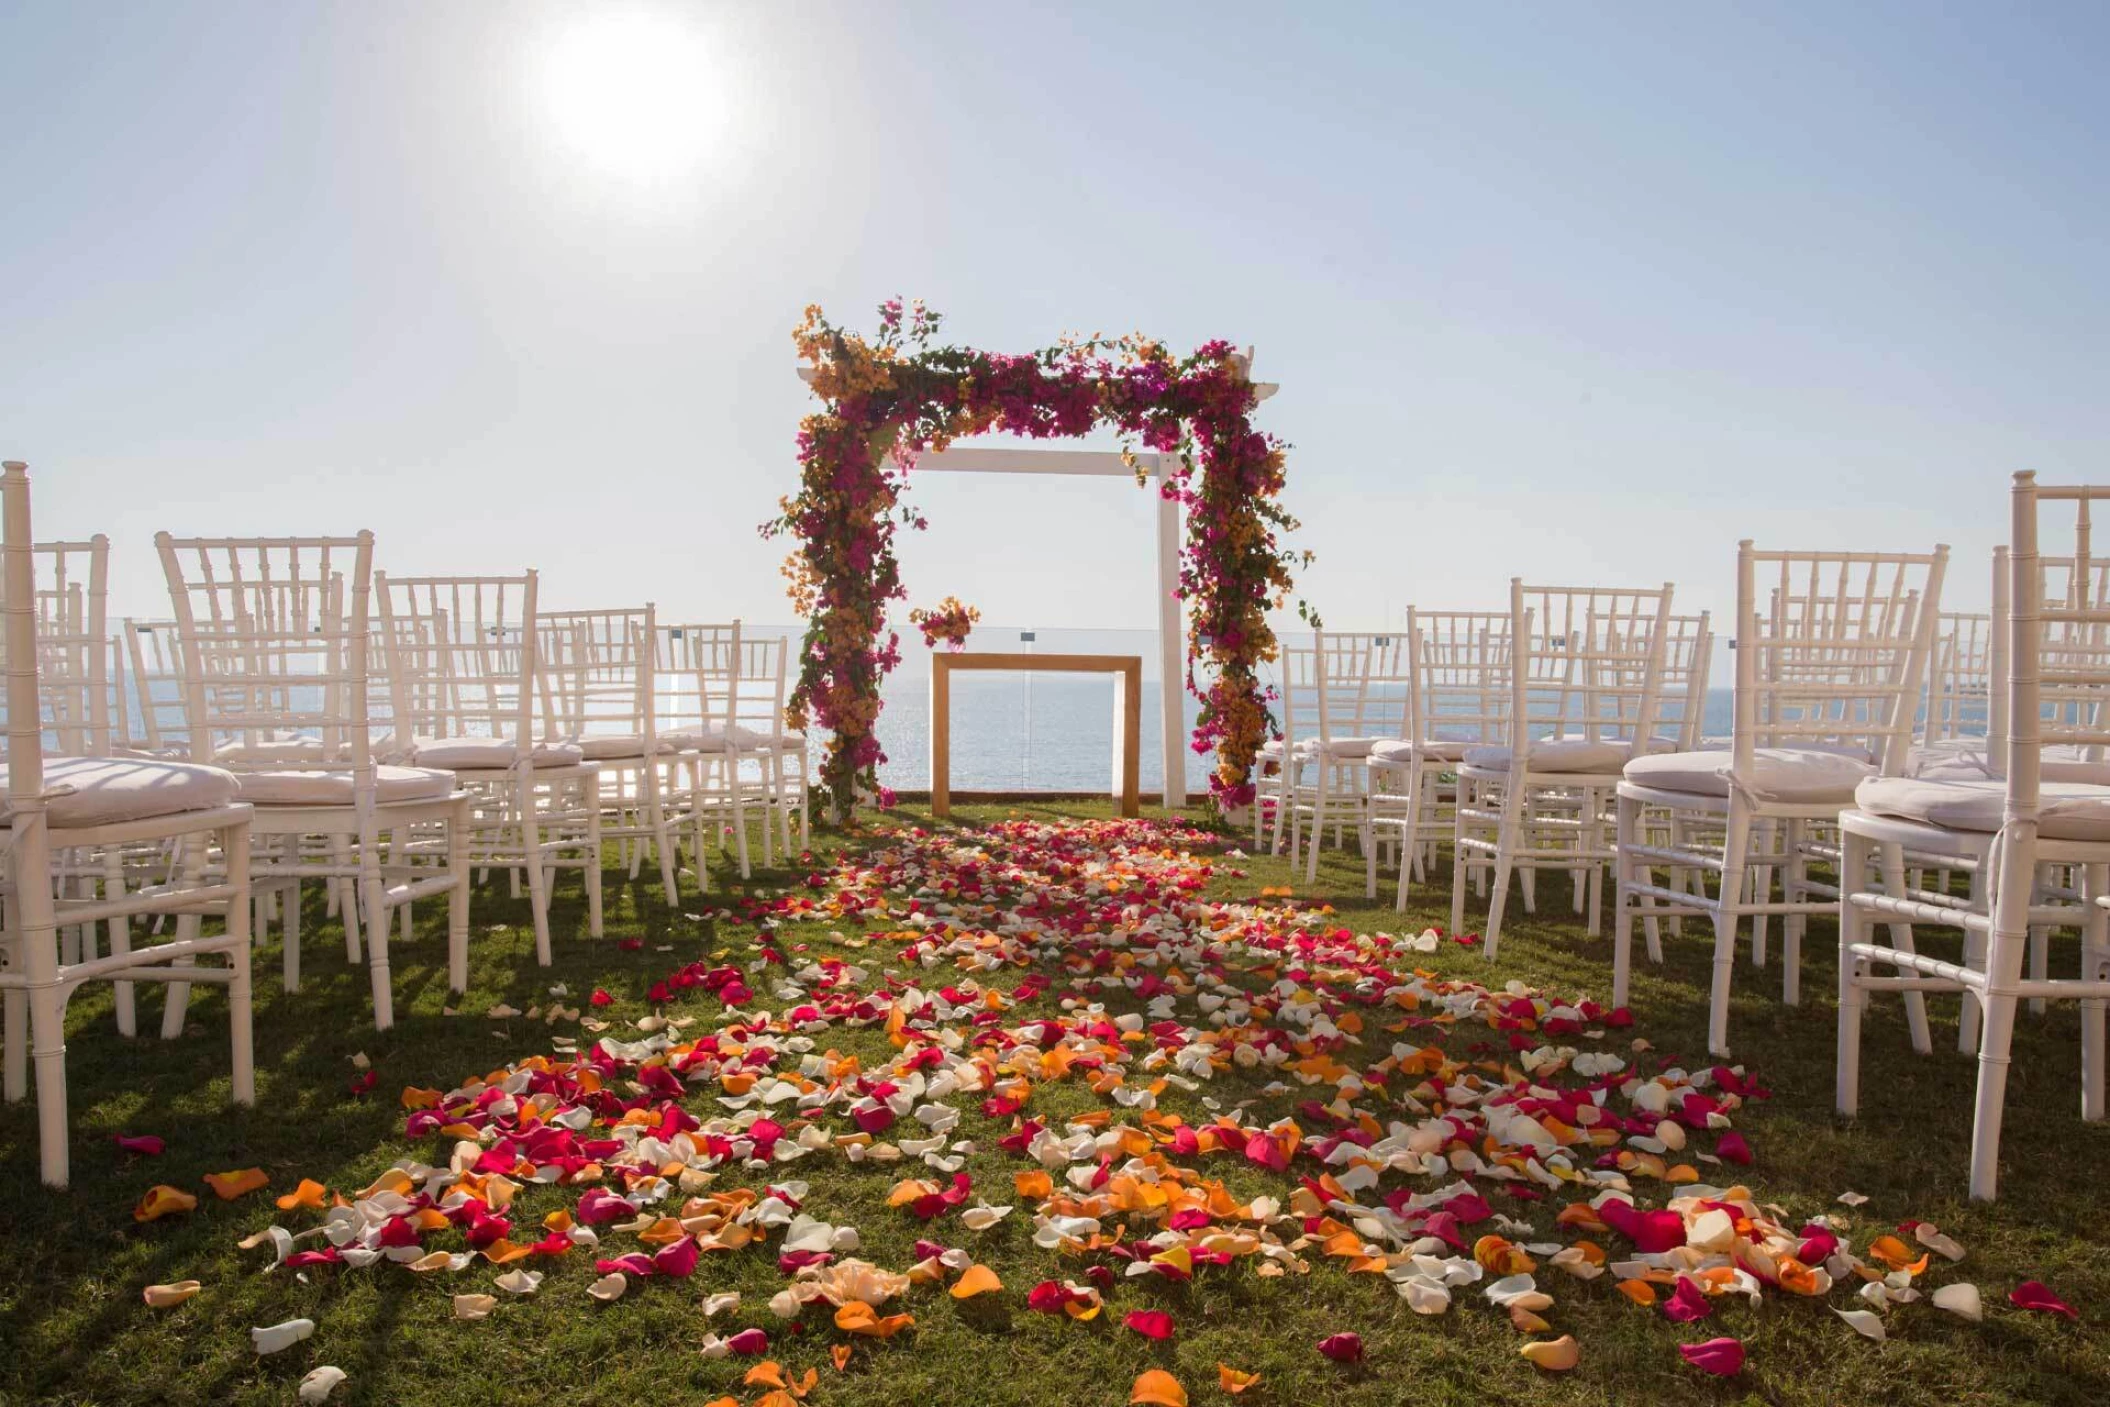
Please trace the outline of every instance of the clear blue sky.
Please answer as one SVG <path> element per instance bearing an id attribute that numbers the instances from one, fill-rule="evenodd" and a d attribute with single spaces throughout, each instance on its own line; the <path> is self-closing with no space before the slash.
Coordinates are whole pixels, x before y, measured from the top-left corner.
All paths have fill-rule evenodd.
<path id="1" fill-rule="evenodd" d="M 165 611 L 151 533 L 374 530 L 394 571 L 543 569 L 550 604 L 659 603 L 666 614 L 783 620 L 777 546 L 753 532 L 793 480 L 792 433 L 805 405 L 788 335 L 808 301 L 855 321 L 893 292 L 928 298 L 962 341 L 1023 351 L 1072 328 L 1251 343 L 1280 392 L 1263 419 L 1294 444 L 1288 498 L 1320 560 L 1303 587 L 1337 626 L 1396 620 L 1403 604 L 1495 604 L 1506 579 L 1677 583 L 1690 604 L 1731 605 L 1733 544 L 1956 547 L 1955 604 L 1982 606 L 2009 471 L 2110 476 L 2109 9 L 2099 4 L 1099 5 L 936 4 L 82 4 L 0 4 L 0 452 L 32 461 L 41 534 L 113 537 L 120 610 Z M 1149 499 L 1121 483 L 927 478 L 919 492 L 934 524 L 905 554 L 915 599 L 962 594 L 997 622 L 1150 625 Z"/>

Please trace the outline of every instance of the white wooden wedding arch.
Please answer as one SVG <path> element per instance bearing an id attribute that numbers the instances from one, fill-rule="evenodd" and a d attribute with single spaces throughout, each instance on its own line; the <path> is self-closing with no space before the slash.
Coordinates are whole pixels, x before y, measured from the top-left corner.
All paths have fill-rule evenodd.
<path id="1" fill-rule="evenodd" d="M 1159 494 L 1156 528 L 1157 622 L 1160 655 L 1164 806 L 1177 807 L 1186 805 L 1185 637 L 1177 591 L 1181 542 L 1180 508 L 1177 501 Z M 1130 464 L 1119 452 L 1031 447 L 958 446 L 918 456 L 915 470 L 1017 474 L 1054 474 L 1133 478 L 1140 471 L 1161 488 L 1166 471 L 1176 463 L 1176 455 L 1138 451 Z M 1256 400 L 1266 400 L 1280 388 L 1274 383 L 1254 383 Z M 812 367 L 798 368 L 801 380 L 812 381 Z M 1249 348 L 1243 357 L 1249 376 L 1252 354 Z"/>

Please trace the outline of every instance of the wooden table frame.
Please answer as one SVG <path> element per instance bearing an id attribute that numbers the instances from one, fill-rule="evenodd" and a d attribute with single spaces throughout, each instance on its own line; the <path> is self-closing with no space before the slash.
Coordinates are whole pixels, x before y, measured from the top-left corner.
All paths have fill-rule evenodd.
<path id="1" fill-rule="evenodd" d="M 930 682 L 930 804 L 932 816 L 945 819 L 950 813 L 950 678 L 953 671 L 1108 673 L 1121 675 L 1121 688 L 1117 691 L 1112 784 L 1123 817 L 1137 817 L 1140 811 L 1139 762 L 1141 700 L 1141 656 L 1007 653 L 939 653 L 933 655 Z"/>

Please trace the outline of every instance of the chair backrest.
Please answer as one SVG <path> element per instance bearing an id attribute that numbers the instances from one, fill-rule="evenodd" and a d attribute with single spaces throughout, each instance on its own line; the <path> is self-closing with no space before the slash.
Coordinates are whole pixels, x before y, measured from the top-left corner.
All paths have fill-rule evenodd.
<path id="1" fill-rule="evenodd" d="M 1655 734 L 1672 739 L 1680 751 L 1697 750 L 1703 731 L 1714 640 L 1710 611 L 1696 615 L 1672 615 L 1667 618 L 1660 694 L 1657 707 Z"/>
<path id="2" fill-rule="evenodd" d="M 14 887 L 21 896 L 43 895 L 41 908 L 46 928 L 50 919 L 50 884 L 30 878 L 47 868 L 48 849 L 43 826 L 24 827 L 24 815 L 41 816 L 43 805 L 43 706 L 39 686 L 38 614 L 40 609 L 27 467 L 20 461 L 6 461 L 0 467 L 0 555 L 0 666 L 6 673 L 7 790 Z M 26 839 L 34 848 L 33 855 L 24 850 Z"/>
<path id="3" fill-rule="evenodd" d="M 1995 618 L 1990 614 L 1942 612 L 1940 618 L 1934 656 L 1930 664 L 1922 737 L 1928 743 L 1988 735 L 1991 695 L 1993 685 L 1992 656 Z"/>
<path id="4" fill-rule="evenodd" d="M 181 635 L 173 618 L 143 619 L 127 618 L 124 624 L 125 657 L 129 667 L 131 703 L 136 704 L 139 728 L 126 734 L 129 745 L 153 753 L 188 750 L 187 701 L 182 664 Z"/>
<path id="5" fill-rule="evenodd" d="M 732 713 L 733 725 L 773 739 L 784 733 L 788 643 L 783 636 L 756 636 L 742 632 L 738 640 L 738 666 L 733 686 L 735 698 Z"/>
<path id="6" fill-rule="evenodd" d="M 1939 622 L 1939 604 L 1948 551 L 1944 545 L 1927 554 L 1758 551 L 1748 539 L 1739 544 L 1733 769 L 1748 773 L 1757 746 L 1817 746 L 1863 750 L 1888 776 L 1902 773 L 1912 741 L 1916 713 Z"/>
<path id="7" fill-rule="evenodd" d="M 576 740 L 592 736 L 639 736 L 656 745 L 657 733 L 653 648 L 658 636 L 654 606 L 648 604 L 640 608 L 539 613 L 540 688 L 543 695 L 545 731 L 552 738 Z"/>
<path id="8" fill-rule="evenodd" d="M 2071 746 L 2094 753 L 2110 744 L 2110 721 L 2102 706 L 2110 697 L 2110 602 L 2097 593 L 2104 583 L 2092 549 L 2092 503 L 2110 500 L 2110 487 L 2038 485 L 2032 472 L 2014 475 L 2012 536 L 2009 555 L 2010 593 L 2005 623 L 2009 656 L 2005 743 L 2006 833 L 2026 826 L 2024 838 L 2033 841 L 2041 796 L 2042 751 L 2049 746 Z M 2073 504 L 2072 558 L 2045 558 L 2041 553 L 2044 503 Z"/>
<path id="9" fill-rule="evenodd" d="M 1380 652 L 1388 651 L 1391 637 L 1369 632 L 1340 632 L 1320 629 L 1314 632 L 1314 665 L 1312 702 L 1315 710 L 1316 736 L 1322 740 L 1353 738 L 1387 738 L 1400 735 L 1406 725 L 1404 696 L 1390 697 L 1372 686 L 1372 671 L 1378 665 Z M 1377 643 L 1381 638 L 1389 643 L 1382 647 Z"/>
<path id="10" fill-rule="evenodd" d="M 378 571 L 373 575 L 378 634 L 383 646 L 396 747 L 410 746 L 410 739 L 487 737 L 509 740 L 524 751 L 533 744 L 538 660 L 537 575 L 531 570 L 517 577 L 393 577 Z"/>
<path id="11" fill-rule="evenodd" d="M 351 766 L 360 795 L 371 788 L 370 611 L 373 535 L 365 530 L 349 538 L 177 539 L 165 532 L 156 535 L 180 640 L 192 760 L 243 769 L 322 770 Z"/>
<path id="12" fill-rule="evenodd" d="M 1511 741 L 1513 765 L 1523 764 L 1537 738 L 1555 734 L 1593 741 L 1632 741 L 1653 736 L 1661 689 L 1673 587 L 1636 589 L 1628 588 L 1528 586 L 1518 577 L 1511 585 L 1511 711 L 1518 723 Z"/>
<path id="13" fill-rule="evenodd" d="M 1509 742 L 1511 712 L 1511 618 L 1508 612 L 1433 611 L 1409 606 L 1407 631 L 1412 679 L 1407 737 L 1413 740 L 1505 745 Z"/>
<path id="14" fill-rule="evenodd" d="M 111 676 L 111 646 L 106 623 L 108 539 L 100 534 L 85 542 L 44 542 L 33 546 L 38 674 L 44 730 L 57 754 L 102 757 L 110 754 L 115 733 Z"/>
<path id="15" fill-rule="evenodd" d="M 656 655 L 653 672 L 656 723 L 661 733 L 727 731 L 734 725 L 737 684 L 740 668 L 741 625 L 737 621 L 724 624 L 678 624 L 657 626 L 655 637 Z"/>

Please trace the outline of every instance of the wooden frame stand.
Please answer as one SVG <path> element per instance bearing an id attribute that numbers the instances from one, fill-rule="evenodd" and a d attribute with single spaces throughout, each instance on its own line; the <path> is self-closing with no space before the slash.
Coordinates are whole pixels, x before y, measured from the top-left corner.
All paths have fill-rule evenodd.
<path id="1" fill-rule="evenodd" d="M 949 779 L 950 678 L 953 671 L 1110 673 L 1122 676 L 1117 696 L 1111 788 L 1124 818 L 1140 815 L 1139 766 L 1141 698 L 1141 656 L 1003 653 L 942 653 L 933 654 L 930 681 L 930 803 L 932 816 L 943 819 L 951 812 Z"/>

